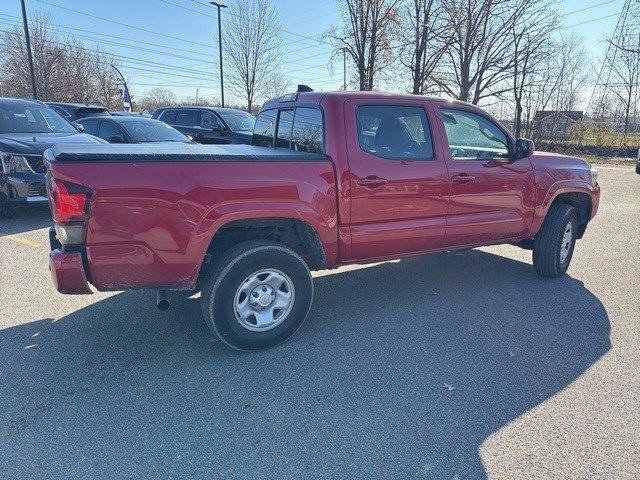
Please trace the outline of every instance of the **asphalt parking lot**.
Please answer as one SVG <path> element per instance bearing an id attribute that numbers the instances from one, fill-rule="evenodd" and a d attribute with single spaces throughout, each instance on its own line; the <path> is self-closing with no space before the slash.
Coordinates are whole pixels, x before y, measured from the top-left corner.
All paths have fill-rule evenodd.
<path id="1" fill-rule="evenodd" d="M 637 479 L 640 472 L 640 177 L 628 167 L 601 167 L 602 198 L 600 212 L 578 245 L 568 275 L 558 280 L 542 280 L 532 271 L 530 253 L 511 246 L 491 247 L 317 273 L 313 309 L 301 331 L 287 343 L 268 351 L 246 354 L 231 351 L 212 339 L 200 320 L 197 301 L 174 295 L 170 312 L 158 312 L 151 292 L 143 291 L 66 297 L 54 291 L 47 268 L 48 211 L 25 212 L 13 220 L 0 219 L 0 478 L 10 479 L 165 478 L 254 479 L 551 479 Z"/>

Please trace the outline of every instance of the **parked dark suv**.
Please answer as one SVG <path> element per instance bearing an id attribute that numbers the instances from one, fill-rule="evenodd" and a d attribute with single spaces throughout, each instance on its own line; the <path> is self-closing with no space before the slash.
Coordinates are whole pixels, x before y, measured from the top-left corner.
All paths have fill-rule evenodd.
<path id="1" fill-rule="evenodd" d="M 47 105 L 61 115 L 70 122 L 73 122 L 81 118 L 93 116 L 109 116 L 110 112 L 107 108 L 100 105 L 81 104 L 50 102 L 46 102 Z"/>
<path id="2" fill-rule="evenodd" d="M 192 107 L 172 107 L 160 108 L 155 111 L 153 118 L 158 119 L 172 126 L 198 143 L 209 144 L 251 144 L 255 120 L 254 116 L 244 111 L 235 109 L 211 107 Z"/>
<path id="3" fill-rule="evenodd" d="M 103 140 L 79 132 L 74 126 L 45 104 L 36 100 L 9 98 L 0 98 L 0 216 L 7 216 L 11 211 L 13 206 L 47 203 L 44 175 L 46 171 L 42 158 L 43 151 L 55 144 L 68 143 L 107 143 Z"/>

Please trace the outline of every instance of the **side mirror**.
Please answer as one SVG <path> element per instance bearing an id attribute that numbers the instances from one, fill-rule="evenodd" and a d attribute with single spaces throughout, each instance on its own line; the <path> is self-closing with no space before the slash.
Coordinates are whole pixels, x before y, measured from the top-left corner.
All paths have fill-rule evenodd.
<path id="1" fill-rule="evenodd" d="M 212 131 L 217 133 L 224 134 L 222 135 L 226 134 L 226 132 L 222 125 L 218 124 L 216 124 L 211 127 L 211 129 Z"/>
<path id="2" fill-rule="evenodd" d="M 515 151 L 515 159 L 520 159 L 530 157 L 533 153 L 535 149 L 534 142 L 531 140 L 524 138 L 519 138 L 516 140 Z"/>
<path id="3" fill-rule="evenodd" d="M 126 139 L 120 134 L 118 134 L 110 137 L 106 140 L 110 143 L 126 143 Z"/>
<path id="4" fill-rule="evenodd" d="M 77 131 L 81 133 L 85 131 L 85 127 L 81 124 L 79 123 L 75 123 L 74 125 Z"/>

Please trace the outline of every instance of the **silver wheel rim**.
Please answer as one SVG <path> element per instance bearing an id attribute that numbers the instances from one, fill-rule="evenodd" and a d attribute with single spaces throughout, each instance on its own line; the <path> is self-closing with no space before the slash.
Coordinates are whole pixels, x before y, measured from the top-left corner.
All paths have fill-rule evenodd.
<path id="1" fill-rule="evenodd" d="M 571 248 L 573 240 L 572 222 L 568 222 L 565 228 L 564 234 L 563 234 L 561 246 L 560 251 L 560 257 L 561 263 L 565 263 L 569 255 Z"/>
<path id="2" fill-rule="evenodd" d="M 275 269 L 263 269 L 246 277 L 237 289 L 234 299 L 234 311 L 236 320 L 245 328 L 252 331 L 261 332 L 270 330 L 281 324 L 288 316 L 292 310 L 295 299 L 295 291 L 292 280 L 283 272 Z"/>

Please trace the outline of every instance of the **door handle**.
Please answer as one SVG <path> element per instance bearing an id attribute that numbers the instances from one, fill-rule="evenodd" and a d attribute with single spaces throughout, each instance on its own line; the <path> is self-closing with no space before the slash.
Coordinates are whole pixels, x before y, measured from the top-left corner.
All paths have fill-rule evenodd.
<path id="1" fill-rule="evenodd" d="M 477 179 L 473 176 L 466 173 L 460 173 L 462 174 L 458 174 L 451 177 L 451 180 L 457 183 L 464 184 L 469 183 L 474 180 Z"/>
<path id="2" fill-rule="evenodd" d="M 388 183 L 387 179 L 376 176 L 369 176 L 357 179 L 357 185 L 369 188 L 374 188 L 379 187 Z"/>

